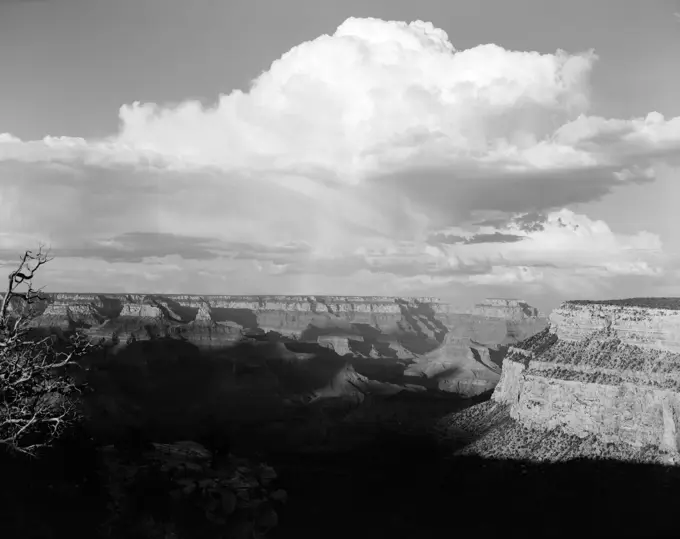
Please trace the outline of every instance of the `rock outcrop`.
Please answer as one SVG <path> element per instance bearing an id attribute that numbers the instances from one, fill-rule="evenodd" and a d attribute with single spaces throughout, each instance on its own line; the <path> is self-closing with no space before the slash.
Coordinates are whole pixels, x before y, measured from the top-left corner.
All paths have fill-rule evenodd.
<path id="1" fill-rule="evenodd" d="M 349 401 L 359 403 L 363 401 L 368 395 L 393 395 L 405 391 L 411 392 L 423 389 L 410 386 L 403 386 L 371 380 L 364 376 L 356 372 L 352 365 L 347 363 L 335 373 L 325 386 L 324 386 L 313 391 L 313 401 L 329 399 L 341 399 L 346 402 Z"/>
<path id="2" fill-rule="evenodd" d="M 536 318 L 545 316 L 536 308 L 531 306 L 523 300 L 517 299 L 487 298 L 482 302 L 475 305 L 471 308 L 467 308 L 448 304 L 439 304 L 435 307 L 435 311 L 438 317 L 445 320 L 447 315 L 466 314 L 490 318 L 501 318 L 509 321 L 514 320 L 521 321 L 527 318 Z"/>
<path id="3" fill-rule="evenodd" d="M 431 352 L 419 357 L 404 373 L 411 376 L 424 376 L 434 381 L 439 390 L 458 393 L 467 396 L 473 396 L 493 389 L 499 381 L 501 369 L 501 361 L 507 351 L 507 345 L 516 343 L 538 332 L 547 327 L 547 319 L 538 316 L 540 312 L 519 300 L 501 300 L 495 299 L 475 306 L 468 315 L 451 312 L 447 313 L 446 320 L 452 327 L 441 346 Z"/>
<path id="4" fill-rule="evenodd" d="M 420 358 L 407 368 L 405 372 L 406 376 L 423 376 L 434 382 L 439 390 L 458 393 L 467 396 L 471 396 L 479 394 L 494 388 L 499 381 L 501 368 L 491 360 L 490 350 L 486 347 L 475 343 L 468 338 L 456 337 L 454 333 L 450 333 L 441 347 Z"/>
<path id="5" fill-rule="evenodd" d="M 561 341 L 580 341 L 600 331 L 608 330 L 618 338 L 622 343 L 652 349 L 680 353 L 680 310 L 621 305 L 612 302 L 604 304 L 574 302 L 564 304 L 553 312 L 550 317 L 554 331 Z"/>
<path id="6" fill-rule="evenodd" d="M 501 378 L 493 393 L 492 406 L 501 407 L 521 428 L 538 433 L 553 432 L 598 444 L 629 447 L 632 452 L 661 455 L 668 462 L 680 462 L 680 298 L 674 304 L 662 299 L 665 308 L 656 308 L 654 302 L 630 300 L 614 302 L 567 302 L 550 315 L 550 327 L 511 348 L 503 361 Z"/>
<path id="7" fill-rule="evenodd" d="M 341 335 L 324 335 L 317 338 L 318 344 L 334 351 L 341 356 L 352 354 L 351 343 L 352 341 L 357 342 L 363 342 L 363 337 L 355 335 L 349 335 L 345 336 Z"/>

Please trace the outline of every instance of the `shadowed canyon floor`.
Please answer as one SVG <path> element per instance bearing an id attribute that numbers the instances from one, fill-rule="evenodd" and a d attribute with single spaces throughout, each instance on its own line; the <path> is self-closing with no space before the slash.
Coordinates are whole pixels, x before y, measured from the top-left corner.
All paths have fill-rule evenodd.
<path id="1" fill-rule="evenodd" d="M 300 461 L 282 459 L 276 462 L 291 499 L 272 538 L 345 537 L 439 537 L 443 533 L 480 535 L 515 534 L 525 537 L 673 537 L 678 532 L 672 517 L 675 499 L 680 492 L 680 473 L 661 466 L 627 464 L 615 461 L 576 460 L 557 464 L 542 464 L 475 457 L 452 457 L 427 438 L 386 436 L 381 441 L 350 454 L 326 456 Z"/>
<path id="2" fill-rule="evenodd" d="M 525 537 L 615 536 L 620 537 L 676 537 L 674 510 L 680 490 L 680 472 L 677 468 L 606 461 L 577 460 L 553 464 L 500 460 L 452 454 L 452 449 L 464 449 L 472 440 L 466 438 L 444 444 L 428 433 L 378 428 L 359 436 L 358 426 L 355 434 L 363 440 L 349 449 L 325 452 L 267 451 L 260 456 L 277 470 L 276 486 L 285 489 L 289 497 L 279 514 L 278 526 L 266 536 L 276 539 L 397 537 L 402 538 L 437 537 L 450 532 L 483 535 L 518 533 Z M 76 473 L 82 469 L 82 448 L 67 448 L 63 457 L 33 465 L 34 470 L 2 469 L 6 481 L 2 500 L 4 508 L 30 508 L 29 519 L 57 523 L 49 535 L 36 534 L 30 537 L 72 537 L 75 523 L 84 536 L 95 537 L 98 521 L 104 514 L 96 482 Z M 47 483 L 45 469 L 57 466 L 71 488 L 53 491 Z M 149 490 L 140 500 L 140 509 L 156 515 L 160 514 L 151 502 L 165 493 Z M 24 482 L 21 490 L 6 488 L 13 478 L 32 478 L 29 490 Z M 29 536 L 12 534 L 11 522 L 3 527 L 10 537 Z M 8 511 L 3 518 L 15 517 L 20 511 Z M 127 537 L 153 537 L 141 534 Z"/>

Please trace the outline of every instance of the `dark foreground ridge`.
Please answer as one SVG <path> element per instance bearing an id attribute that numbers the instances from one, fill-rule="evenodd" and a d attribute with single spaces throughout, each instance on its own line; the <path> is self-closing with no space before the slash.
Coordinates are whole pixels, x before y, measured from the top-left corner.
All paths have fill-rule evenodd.
<path id="1" fill-rule="evenodd" d="M 649 308 L 657 309 L 680 310 L 680 298 L 676 297 L 644 297 L 640 298 L 633 298 L 609 300 L 574 300 L 566 302 L 567 304 L 582 305 L 607 305 L 628 307 Z"/>
<path id="2" fill-rule="evenodd" d="M 394 436 L 352 454 L 307 459 L 303 462 L 277 463 L 291 500 L 271 537 L 281 539 L 398 537 L 402 538 L 441 537 L 442 533 L 480 537 L 519 535 L 525 537 L 671 537 L 678 533 L 671 517 L 680 488 L 680 473 L 660 466 L 627 465 L 619 462 L 578 460 L 559 464 L 540 464 L 466 457 L 447 458 L 430 440 Z"/>
<path id="3" fill-rule="evenodd" d="M 266 535 L 272 539 L 367 538 L 391 537 L 408 539 L 440 537 L 444 534 L 486 536 L 519 534 L 523 537 L 677 537 L 677 526 L 673 517 L 680 491 L 680 469 L 606 461 L 577 460 L 556 465 L 483 459 L 478 457 L 450 457 L 450 447 L 441 447 L 432 437 L 384 431 L 368 442 L 350 451 L 310 454 L 272 452 L 263 456 L 278 472 L 276 486 L 287 492 L 288 500 L 279 514 L 278 525 Z M 107 512 L 96 476 L 82 473 L 92 453 L 74 444 L 49 460 L 26 462 L 22 468 L 2 462 L 3 537 L 73 537 L 76 531 L 86 537 L 108 537 L 99 527 Z M 154 519 L 161 521 L 170 512 L 169 498 L 158 483 L 150 483 L 137 496 L 138 511 L 148 514 L 146 531 L 142 525 L 125 535 L 131 538 L 163 537 L 152 533 Z M 26 529 L 26 521 L 31 521 L 35 532 L 30 535 L 16 533 Z M 61 480 L 57 486 L 53 468 L 60 470 Z M 197 532 L 193 537 L 215 537 Z M 21 488 L 7 488 L 22 481 Z"/>

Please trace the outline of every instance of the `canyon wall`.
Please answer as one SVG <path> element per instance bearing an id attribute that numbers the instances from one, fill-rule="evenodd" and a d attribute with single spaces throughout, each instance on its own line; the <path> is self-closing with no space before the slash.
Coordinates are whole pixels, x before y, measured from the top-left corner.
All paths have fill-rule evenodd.
<path id="1" fill-rule="evenodd" d="M 580 303 L 564 303 L 550 315 L 551 324 L 559 339 L 565 341 L 579 341 L 599 331 L 608 329 L 625 344 L 672 352 L 680 354 L 680 311 L 673 309 L 652 308 L 612 304 Z"/>
<path id="2" fill-rule="evenodd" d="M 480 317 L 491 318 L 500 318 L 519 321 L 529 318 L 545 317 L 545 315 L 522 300 L 516 299 L 487 298 L 482 302 L 473 306 L 472 308 L 467 308 L 441 303 L 434 308 L 437 315 L 441 320 L 446 320 L 448 316 L 460 314 L 472 315 Z"/>
<path id="3" fill-rule="evenodd" d="M 680 447 L 680 299 L 675 308 L 656 308 L 653 302 L 629 300 L 618 302 L 567 302 L 550 314 L 550 326 L 524 342 L 511 346 L 503 361 L 501 378 L 492 396 L 493 401 L 507 406 L 511 417 L 527 428 L 548 431 L 555 429 L 583 438 L 593 436 L 603 443 L 626 444 L 637 449 L 652 448 L 677 457 Z"/>
<path id="4" fill-rule="evenodd" d="M 96 337 L 112 338 L 115 334 L 119 340 L 150 338 L 150 334 L 181 333 L 201 346 L 216 346 L 239 340 L 244 334 L 274 332 L 286 338 L 317 342 L 319 338 L 328 346 L 327 337 L 336 336 L 346 338 L 347 342 L 335 342 L 345 353 L 357 342 L 394 344 L 393 348 L 401 350 L 405 347 L 417 355 L 434 349 L 443 343 L 445 334 L 463 326 L 472 340 L 481 344 L 499 344 L 521 340 L 527 331 L 526 320 L 535 318 L 537 311 L 519 300 L 489 300 L 470 309 L 455 308 L 430 297 L 419 298 L 324 296 L 229 296 L 45 293 L 46 300 L 36 304 L 37 314 L 34 325 L 41 327 L 79 328 Z"/>
<path id="5" fill-rule="evenodd" d="M 501 362 L 506 353 L 508 345 L 517 343 L 539 332 L 547 327 L 547 321 L 538 310 L 519 300 L 489 299 L 464 312 L 447 305 L 438 305 L 436 309 L 438 318 L 450 329 L 440 347 L 416 359 L 404 372 L 411 376 L 424 376 L 435 382 L 437 389 L 448 392 L 453 392 L 468 396 L 473 396 L 493 389 L 499 381 L 501 370 Z"/>
<path id="6" fill-rule="evenodd" d="M 131 341 L 166 336 L 183 338 L 200 347 L 219 348 L 232 346 L 247 337 L 264 336 L 268 340 L 316 344 L 348 358 L 361 359 L 364 372 L 393 379 L 399 372 L 410 381 L 443 391 L 474 395 L 493 389 L 499 379 L 501 363 L 508 346 L 535 334 L 547 326 L 547 320 L 534 308 L 520 300 L 489 299 L 470 308 L 461 308 L 430 298 L 319 296 L 227 296 L 46 293 L 46 300 L 36 305 L 37 317 L 31 322 L 38 327 L 57 327 L 63 330 L 79 329 L 94 338 L 117 342 L 121 348 Z M 378 360 L 386 360 L 383 371 L 377 372 Z"/>
<path id="7" fill-rule="evenodd" d="M 163 334 L 177 332 L 203 346 L 220 345 L 238 340 L 245 334 L 275 332 L 285 337 L 315 342 L 320 336 L 340 333 L 370 339 L 381 335 L 384 340 L 412 337 L 425 342 L 431 349 L 442 341 L 447 329 L 435 316 L 433 308 L 437 303 L 434 298 L 421 298 L 310 296 L 229 296 L 98 294 L 58 294 L 46 294 L 46 300 L 36 305 L 39 316 L 34 321 L 34 325 L 45 327 L 80 328 L 94 336 L 111 337 L 116 334 L 121 341 L 131 337 L 142 339 L 150 332 Z"/>

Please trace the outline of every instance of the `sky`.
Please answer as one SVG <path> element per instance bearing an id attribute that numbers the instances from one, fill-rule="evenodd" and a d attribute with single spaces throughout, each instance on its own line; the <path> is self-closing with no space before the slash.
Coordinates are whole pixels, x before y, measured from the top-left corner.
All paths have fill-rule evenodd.
<path id="1" fill-rule="evenodd" d="M 12 271 L 22 251 L 46 244 L 55 260 L 41 268 L 37 284 L 55 292 L 434 296 L 457 303 L 471 303 L 486 297 L 520 297 L 545 310 L 565 300 L 680 295 L 680 238 L 676 208 L 680 193 L 680 1 L 424 0 L 242 0 L 0 0 L 0 270 Z"/>

